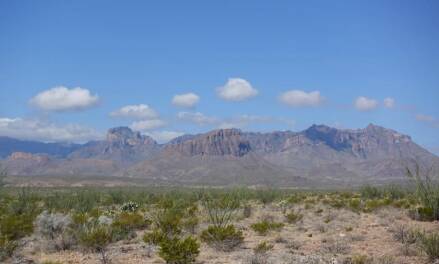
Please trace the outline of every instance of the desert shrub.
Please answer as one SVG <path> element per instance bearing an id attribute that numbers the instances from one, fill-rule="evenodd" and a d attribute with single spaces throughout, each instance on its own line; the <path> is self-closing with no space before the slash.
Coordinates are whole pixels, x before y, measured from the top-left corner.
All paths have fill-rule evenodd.
<path id="1" fill-rule="evenodd" d="M 267 264 L 272 263 L 269 261 L 269 257 L 267 254 L 263 254 L 255 253 L 246 258 L 243 263 L 246 264 Z"/>
<path id="2" fill-rule="evenodd" d="M 285 215 L 287 222 L 291 224 L 294 223 L 298 222 L 298 221 L 302 220 L 303 216 L 303 215 L 297 212 L 297 213 L 293 211 L 291 211 L 291 212 Z"/>
<path id="3" fill-rule="evenodd" d="M 5 237 L 9 240 L 16 240 L 31 234 L 33 231 L 33 223 L 35 216 L 32 214 L 24 213 L 26 214 L 11 214 L 10 212 L 0 216 L 0 235 Z"/>
<path id="4" fill-rule="evenodd" d="M 279 192 L 275 190 L 271 189 L 266 189 L 262 190 L 258 190 L 256 195 L 258 200 L 264 205 L 270 204 L 270 203 L 274 202 L 279 195 Z"/>
<path id="5" fill-rule="evenodd" d="M 182 230 L 181 231 L 182 213 L 178 209 L 174 208 L 168 208 L 164 209 L 158 209 L 152 217 L 152 222 L 155 228 L 159 230 L 166 236 L 171 237 L 180 234 Z"/>
<path id="6" fill-rule="evenodd" d="M 33 222 L 35 218 L 41 211 L 39 204 L 39 197 L 35 194 L 31 192 L 29 188 L 20 188 L 17 194 L 10 199 L 8 203 L 4 207 L 0 216 L 0 234 L 9 235 L 5 233 L 6 229 L 13 232 L 9 234 L 15 237 L 10 239 L 17 239 L 32 233 L 33 229 Z M 15 231 L 10 227 L 15 226 Z"/>
<path id="7" fill-rule="evenodd" d="M 397 241 L 404 244 L 412 244 L 416 243 L 419 237 L 419 231 L 417 230 L 411 229 L 406 226 L 407 225 L 396 225 L 390 230 L 393 234 L 393 238 Z"/>
<path id="8" fill-rule="evenodd" d="M 346 241 L 342 239 L 327 239 L 325 243 L 322 244 L 322 247 L 323 251 L 328 253 L 335 254 L 345 254 L 349 253 L 350 249 L 350 247 Z"/>
<path id="9" fill-rule="evenodd" d="M 283 223 L 279 223 L 271 221 L 265 219 L 259 222 L 255 223 L 251 225 L 251 228 L 260 235 L 266 235 L 269 231 L 273 230 L 277 230 L 281 229 L 284 225 Z"/>
<path id="10" fill-rule="evenodd" d="M 227 226 L 235 215 L 240 206 L 240 202 L 237 196 L 233 193 L 229 193 L 218 197 L 213 197 L 209 195 L 203 197 L 202 200 L 203 205 L 206 210 L 211 224 L 217 227 L 223 227 Z"/>
<path id="11" fill-rule="evenodd" d="M 336 196 L 332 196 L 334 197 L 329 197 L 325 198 L 322 202 L 334 208 L 338 209 L 342 208 L 346 206 L 345 200 L 343 198 Z"/>
<path id="12" fill-rule="evenodd" d="M 361 197 L 364 199 L 378 199 L 383 197 L 383 192 L 377 187 L 367 185 L 362 187 L 361 186 L 360 191 Z"/>
<path id="13" fill-rule="evenodd" d="M 79 241 L 81 245 L 87 249 L 91 250 L 100 254 L 102 264 L 106 264 L 110 262 L 106 253 L 107 247 L 111 242 L 113 240 L 113 236 L 111 228 L 109 226 L 101 225 L 94 223 L 90 223 L 84 227 L 80 232 L 79 237 Z"/>
<path id="14" fill-rule="evenodd" d="M 177 264 L 181 264 L 194 263 L 196 258 L 199 254 L 199 250 L 200 244 L 192 237 L 190 236 L 183 239 L 177 237 L 169 238 L 162 239 L 159 244 L 160 246 L 159 252 L 159 256 L 163 258 L 167 263 Z"/>
<path id="15" fill-rule="evenodd" d="M 17 242 L 12 240 L 10 240 L 6 237 L 4 236 L 0 236 L 0 261 L 12 256 L 13 252 L 14 252 L 17 246 Z"/>
<path id="16" fill-rule="evenodd" d="M 135 237 L 135 230 L 141 229 L 147 227 L 151 222 L 146 221 L 143 216 L 137 213 L 122 212 L 113 220 L 111 225 L 113 230 L 113 239 L 117 241 L 118 240 Z"/>
<path id="17" fill-rule="evenodd" d="M 147 244 L 154 245 L 158 245 L 165 237 L 164 233 L 160 230 L 158 229 L 154 229 L 154 230 L 149 232 L 145 232 L 144 236 L 143 237 L 143 241 Z"/>
<path id="18" fill-rule="evenodd" d="M 434 261 L 439 259 L 439 233 L 435 232 L 429 234 L 424 232 L 423 233 L 419 233 L 419 241 L 420 247 L 427 255 L 430 261 Z"/>
<path id="19" fill-rule="evenodd" d="M 352 198 L 348 200 L 348 206 L 351 210 L 355 211 L 359 211 L 361 208 L 361 199 L 357 198 Z"/>
<path id="20" fill-rule="evenodd" d="M 75 239 L 72 233 L 73 232 L 72 228 L 71 230 L 72 220 L 70 216 L 58 213 L 54 214 L 49 214 L 46 210 L 36 218 L 35 223 L 36 231 L 49 242 L 49 246 L 54 248 L 56 250 L 64 250 L 69 248 L 75 243 Z"/>
<path id="21" fill-rule="evenodd" d="M 353 264 L 372 264 L 373 260 L 373 258 L 371 258 L 366 255 L 355 255 L 351 257 L 347 262 Z"/>
<path id="22" fill-rule="evenodd" d="M 439 184 L 438 179 L 432 179 L 428 172 L 423 176 L 421 175 L 420 168 L 417 163 L 414 171 L 407 168 L 407 173 L 408 177 L 414 180 L 416 185 L 416 194 L 422 206 L 422 210 L 417 212 L 426 219 L 430 218 L 433 220 L 439 220 Z"/>
<path id="23" fill-rule="evenodd" d="M 128 202 L 123 204 L 120 209 L 122 209 L 120 210 L 124 212 L 128 212 L 132 213 L 135 212 L 139 209 L 139 205 L 136 203 L 132 201 L 130 201 Z"/>
<path id="24" fill-rule="evenodd" d="M 306 197 L 306 196 L 300 193 L 294 193 L 290 195 L 286 200 L 289 204 L 297 204 L 303 201 Z"/>
<path id="25" fill-rule="evenodd" d="M 265 241 L 261 242 L 253 249 L 253 250 L 255 254 L 265 254 L 269 251 L 273 249 L 274 246 L 271 244 Z"/>
<path id="26" fill-rule="evenodd" d="M 371 212 L 381 207 L 386 206 L 391 204 L 391 200 L 387 198 L 382 198 L 384 199 L 380 199 L 366 200 L 364 206 L 363 211 L 366 212 Z"/>
<path id="27" fill-rule="evenodd" d="M 214 226 L 212 225 L 205 230 L 201 233 L 201 239 L 208 244 L 224 251 L 229 251 L 242 243 L 244 239 L 243 236 L 242 231 L 238 231 L 233 225 L 229 225 L 225 227 Z"/>
<path id="28" fill-rule="evenodd" d="M 407 195 L 407 190 L 404 189 L 400 186 L 394 185 L 390 185 L 386 187 L 385 186 L 384 191 L 385 195 L 389 198 L 393 200 L 396 200 L 405 198 Z"/>
<path id="29" fill-rule="evenodd" d="M 5 186 L 6 184 L 5 180 L 7 175 L 7 170 L 1 166 L 0 167 L 0 191 L 1 189 L 1 188 Z"/>

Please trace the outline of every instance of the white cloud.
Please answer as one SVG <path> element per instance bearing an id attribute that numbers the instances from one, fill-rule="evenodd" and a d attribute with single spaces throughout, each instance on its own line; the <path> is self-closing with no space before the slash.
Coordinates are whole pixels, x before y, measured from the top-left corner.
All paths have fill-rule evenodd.
<path id="1" fill-rule="evenodd" d="M 395 100 L 393 98 L 387 97 L 389 98 L 385 98 L 383 102 L 384 106 L 387 108 L 393 108 L 395 105 Z"/>
<path id="2" fill-rule="evenodd" d="M 185 133 L 174 131 L 153 131 L 145 133 L 145 134 L 149 136 L 150 136 L 158 142 L 161 143 L 165 143 L 177 137 L 184 135 Z"/>
<path id="3" fill-rule="evenodd" d="M 145 120 L 133 122 L 130 127 L 134 130 L 136 131 L 140 131 L 142 132 L 151 130 L 155 129 L 160 128 L 166 125 L 166 122 L 162 120 L 158 119 L 153 119 L 151 120 Z"/>
<path id="4" fill-rule="evenodd" d="M 177 118 L 181 120 L 186 121 L 200 125 L 205 125 L 214 124 L 218 122 L 218 119 L 214 117 L 210 117 L 203 114 L 199 112 L 191 113 L 193 112 L 180 112 L 177 114 Z"/>
<path id="5" fill-rule="evenodd" d="M 378 107 L 378 101 L 362 96 L 361 96 L 357 98 L 354 103 L 355 108 L 360 111 L 369 111 L 373 110 Z"/>
<path id="6" fill-rule="evenodd" d="M 300 90 L 290 90 L 280 95 L 279 99 L 281 102 L 290 106 L 297 107 L 310 107 L 308 106 L 314 107 L 320 105 L 323 101 L 323 99 L 319 91 L 313 91 L 308 93 L 304 91 Z"/>
<path id="7" fill-rule="evenodd" d="M 97 104 L 100 98 L 96 95 L 92 95 L 89 90 L 78 87 L 70 89 L 63 86 L 59 86 L 42 92 L 31 98 L 30 103 L 36 107 L 46 111 L 59 111 L 82 110 L 88 108 Z"/>
<path id="8" fill-rule="evenodd" d="M 269 116 L 249 115 L 240 115 L 238 116 L 223 120 L 219 123 L 218 128 L 244 128 L 249 126 L 250 125 L 255 124 L 259 124 L 278 123 L 286 125 L 290 128 L 294 126 L 296 121 L 284 118 L 278 118 Z"/>
<path id="9" fill-rule="evenodd" d="M 187 93 L 185 94 L 175 95 L 172 100 L 172 104 L 176 106 L 182 107 L 189 108 L 193 107 L 199 102 L 200 98 L 199 96 L 193 93 Z"/>
<path id="10" fill-rule="evenodd" d="M 154 119 L 158 117 L 158 115 L 156 111 L 147 105 L 145 104 L 140 104 L 138 105 L 128 105 L 110 113 L 110 116 L 113 117 L 127 118 L 134 119 Z"/>
<path id="11" fill-rule="evenodd" d="M 242 101 L 248 99 L 257 95 L 258 91 L 254 88 L 252 86 L 249 82 L 243 79 L 239 78 L 229 78 L 227 82 L 224 86 L 217 88 L 217 93 L 219 97 L 225 100 L 232 101 Z"/>
<path id="12" fill-rule="evenodd" d="M 251 115 L 240 115 L 228 118 L 222 118 L 207 116 L 202 113 L 198 112 L 180 112 L 177 114 L 177 118 L 182 121 L 193 123 L 201 126 L 204 125 L 210 125 L 214 126 L 218 128 L 244 128 L 250 125 L 254 124 L 258 124 L 277 123 L 284 124 L 291 128 L 296 123 L 292 120 L 284 118 L 277 118 L 269 116 Z"/>
<path id="13" fill-rule="evenodd" d="M 9 118 L 0 118 L 0 135 L 14 138 L 30 140 L 35 140 L 47 142 L 86 142 L 90 140 L 94 140 L 103 138 L 103 134 L 98 132 L 94 129 L 74 124 L 61 125 L 46 121 L 33 119 Z"/>

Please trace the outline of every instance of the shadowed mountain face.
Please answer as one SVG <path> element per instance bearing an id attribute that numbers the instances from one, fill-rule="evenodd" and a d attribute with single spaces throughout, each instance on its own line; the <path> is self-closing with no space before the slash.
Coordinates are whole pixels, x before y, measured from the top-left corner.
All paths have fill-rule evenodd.
<path id="1" fill-rule="evenodd" d="M 187 135 L 177 138 L 166 144 L 159 145 L 151 138 L 123 127 L 109 129 L 106 140 L 92 142 L 67 149 L 59 147 L 59 153 L 55 151 L 28 151 L 21 145 L 17 145 L 16 153 L 4 151 L 10 155 L 2 161 L 11 175 L 61 175 L 120 176 L 142 178 L 179 184 L 202 184 L 231 185 L 235 184 L 297 186 L 316 185 L 325 186 L 345 184 L 384 183 L 406 179 L 405 168 L 417 162 L 424 167 L 439 168 L 439 158 L 414 143 L 410 137 L 389 129 L 370 124 L 365 129 L 349 130 L 342 130 L 322 125 L 314 125 L 301 132 L 282 131 L 267 133 L 243 132 L 237 129 L 222 129 L 196 135 Z M 5 149 L 0 140 L 0 149 Z M 15 149 L 8 144 L 8 149 Z M 34 142 L 28 144 L 44 144 Z"/>
<path id="2" fill-rule="evenodd" d="M 14 152 L 24 152 L 36 154 L 41 153 L 59 157 L 66 157 L 70 153 L 75 150 L 82 146 L 78 144 L 54 143 L 45 143 L 33 141 L 28 141 L 15 139 L 8 137 L 0 136 L 0 158 L 6 158 Z"/>

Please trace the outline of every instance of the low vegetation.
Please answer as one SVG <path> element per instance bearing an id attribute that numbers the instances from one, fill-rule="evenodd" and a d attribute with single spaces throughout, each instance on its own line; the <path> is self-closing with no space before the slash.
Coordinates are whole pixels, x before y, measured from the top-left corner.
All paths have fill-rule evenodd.
<path id="1" fill-rule="evenodd" d="M 414 183 L 413 187 L 386 186 L 380 187 L 366 186 L 356 190 L 334 191 L 311 191 L 238 188 L 234 189 L 146 188 L 111 188 L 105 189 L 83 188 L 65 188 L 57 189 L 0 187 L 0 262 L 9 261 L 23 257 L 34 259 L 38 263 L 64 263 L 63 254 L 84 254 L 95 257 L 88 263 L 109 263 L 120 258 L 121 250 L 113 249 L 143 243 L 132 252 L 142 250 L 141 258 L 151 258 L 150 262 L 162 262 L 178 264 L 199 262 L 210 263 L 208 255 L 223 256 L 223 260 L 247 263 L 325 263 L 335 258 L 341 263 L 400 263 L 395 260 L 405 256 L 413 263 L 431 263 L 439 260 L 439 227 L 435 221 L 439 219 L 439 185 L 430 177 L 421 177 L 419 169 L 408 172 Z M 371 251 L 357 250 L 375 245 L 367 242 L 373 230 L 377 230 L 374 236 L 383 237 L 383 241 L 393 241 L 394 256 L 375 256 L 364 253 L 382 250 L 378 245 Z M 28 254 L 38 250 L 43 251 L 45 255 L 54 259 L 37 259 L 42 254 Z M 32 245 L 38 245 L 38 248 L 28 249 Z"/>

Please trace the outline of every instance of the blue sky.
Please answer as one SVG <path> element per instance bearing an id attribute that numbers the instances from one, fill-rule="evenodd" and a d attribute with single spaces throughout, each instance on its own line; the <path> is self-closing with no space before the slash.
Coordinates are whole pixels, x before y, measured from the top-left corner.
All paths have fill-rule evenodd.
<path id="1" fill-rule="evenodd" d="M 264 131 L 279 130 L 302 130 L 315 123 L 345 128 L 361 128 L 372 122 L 411 135 L 415 141 L 439 154 L 439 5 L 439 1 L 274 1 L 12 1 L 0 0 L 0 135 L 49 141 L 82 141 L 101 137 L 107 128 L 122 125 L 131 126 L 162 141 L 183 133 L 196 133 L 220 127 L 236 126 L 246 130 Z M 194 95 L 179 97 L 172 104 L 173 96 L 189 94 Z"/>

